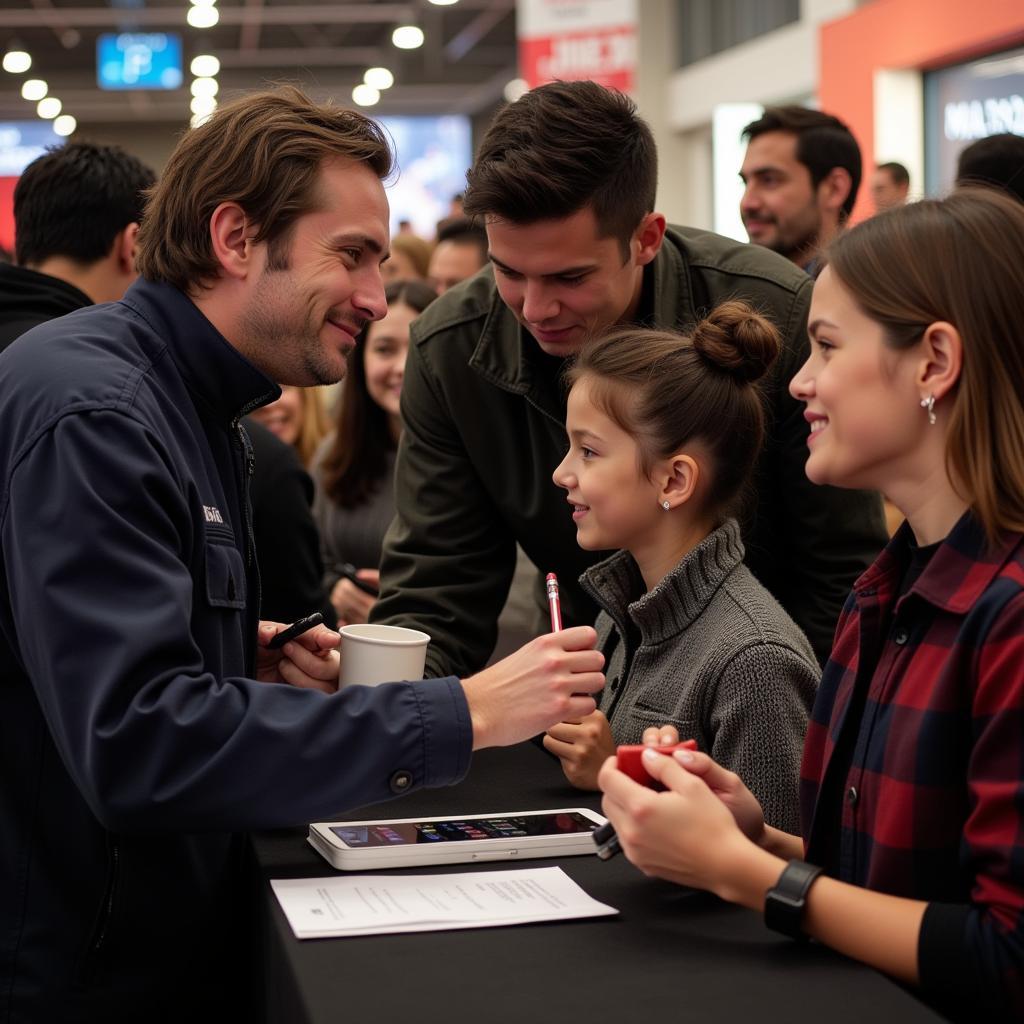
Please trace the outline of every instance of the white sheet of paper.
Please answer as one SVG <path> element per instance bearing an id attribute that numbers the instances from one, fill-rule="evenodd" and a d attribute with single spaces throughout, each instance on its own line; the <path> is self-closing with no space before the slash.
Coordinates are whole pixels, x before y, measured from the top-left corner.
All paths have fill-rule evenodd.
<path id="1" fill-rule="evenodd" d="M 271 880 L 271 886 L 297 938 L 338 937 L 513 925 L 522 923 L 612 915 L 618 911 L 591 898 L 558 867 L 508 871 L 488 871 L 431 875 L 372 875 Z"/>

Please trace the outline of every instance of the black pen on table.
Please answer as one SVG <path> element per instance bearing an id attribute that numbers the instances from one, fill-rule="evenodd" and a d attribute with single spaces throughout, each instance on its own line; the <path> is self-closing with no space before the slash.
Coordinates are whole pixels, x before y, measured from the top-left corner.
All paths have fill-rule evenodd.
<path id="1" fill-rule="evenodd" d="M 622 851 L 614 828 L 610 823 L 606 823 L 594 831 L 593 838 L 597 846 L 596 855 L 603 860 L 607 860 Z M 557 575 L 549 572 L 546 576 L 546 585 L 551 621 L 552 632 L 559 632 L 562 628 L 560 601 Z"/>

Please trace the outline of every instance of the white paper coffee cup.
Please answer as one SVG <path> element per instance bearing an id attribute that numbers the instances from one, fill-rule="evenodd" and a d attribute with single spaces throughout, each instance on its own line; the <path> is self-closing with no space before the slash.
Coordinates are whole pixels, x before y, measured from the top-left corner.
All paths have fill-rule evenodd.
<path id="1" fill-rule="evenodd" d="M 431 639 L 429 635 L 419 630 L 378 624 L 357 624 L 342 627 L 339 631 L 342 637 L 339 685 L 374 685 L 385 682 L 418 680 L 423 679 L 427 647 Z"/>

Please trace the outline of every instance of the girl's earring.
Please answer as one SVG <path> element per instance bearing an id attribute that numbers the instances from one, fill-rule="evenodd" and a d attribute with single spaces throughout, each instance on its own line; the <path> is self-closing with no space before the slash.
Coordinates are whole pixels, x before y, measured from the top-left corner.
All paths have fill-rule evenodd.
<path id="1" fill-rule="evenodd" d="M 661 504 L 663 509 L 667 511 L 671 508 L 670 502 L 668 500 L 664 500 Z"/>
<path id="2" fill-rule="evenodd" d="M 929 394 L 926 398 L 921 399 L 920 404 L 922 408 L 926 409 L 929 423 L 931 425 L 935 425 L 936 421 L 936 416 L 934 410 L 935 402 L 935 398 L 933 394 Z"/>

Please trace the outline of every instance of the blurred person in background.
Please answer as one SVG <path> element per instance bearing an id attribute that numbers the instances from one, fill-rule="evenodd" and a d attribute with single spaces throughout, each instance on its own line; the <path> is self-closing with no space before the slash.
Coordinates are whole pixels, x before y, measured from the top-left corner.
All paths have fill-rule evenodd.
<path id="1" fill-rule="evenodd" d="M 145 191 L 156 181 L 154 172 L 133 156 L 116 147 L 74 142 L 50 150 L 26 166 L 14 190 L 15 264 L 0 264 L 0 352 L 27 329 L 94 303 L 118 300 L 136 278 L 135 241 L 145 202 Z"/>
<path id="2" fill-rule="evenodd" d="M 956 186 L 973 185 L 999 188 L 1018 201 L 1024 203 L 1024 136 L 1008 133 L 1002 133 L 977 140 L 963 149 L 959 155 L 956 182 Z"/>
<path id="3" fill-rule="evenodd" d="M 906 204 L 910 183 L 909 173 L 903 164 L 893 161 L 878 164 L 873 175 L 870 189 L 876 212 L 880 212 Z"/>
<path id="4" fill-rule="evenodd" d="M 249 419 L 255 419 L 281 440 L 295 449 L 302 465 L 307 468 L 311 465 L 314 454 L 331 429 L 330 421 L 326 408 L 325 389 L 314 387 L 309 388 L 284 385 L 281 389 L 281 398 L 251 413 Z"/>
<path id="5" fill-rule="evenodd" d="M 382 266 L 381 271 L 385 283 L 398 280 L 427 280 L 433 244 L 414 234 L 396 234 L 391 241 L 390 257 Z"/>
<path id="6" fill-rule="evenodd" d="M 466 217 L 445 221 L 438 233 L 437 239 L 430 261 L 428 278 L 439 296 L 458 283 L 472 276 L 487 263 L 487 238 L 485 229 L 475 224 Z"/>
<path id="7" fill-rule="evenodd" d="M 861 156 L 858 144 L 847 126 L 835 116 L 796 105 L 765 108 L 763 116 L 747 125 L 741 135 L 749 142 L 740 173 L 745 187 L 739 210 L 751 242 L 774 250 L 815 276 L 820 268 L 818 252 L 832 240 L 846 222 L 854 206 L 861 179 Z"/>
<path id="8" fill-rule="evenodd" d="M 395 512 L 394 477 L 395 454 L 402 430 L 399 403 L 409 342 L 409 325 L 436 297 L 430 286 L 420 281 L 394 281 L 386 286 L 387 315 L 364 329 L 351 356 L 338 407 L 336 429 L 320 447 L 312 469 L 317 484 L 313 512 L 320 534 L 325 571 L 324 585 L 341 625 L 365 622 L 375 599 L 344 574 L 355 569 L 359 579 L 376 590 L 379 583 L 379 567 L 383 538 Z"/>

